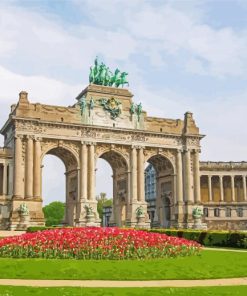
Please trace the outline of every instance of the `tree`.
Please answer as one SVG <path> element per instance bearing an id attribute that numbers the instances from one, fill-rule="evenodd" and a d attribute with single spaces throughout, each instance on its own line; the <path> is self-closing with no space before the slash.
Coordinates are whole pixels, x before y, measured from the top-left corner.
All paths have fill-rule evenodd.
<path id="1" fill-rule="evenodd" d="M 65 209 L 65 204 L 59 201 L 55 201 L 45 206 L 43 209 L 44 214 L 46 223 L 45 221 L 46 226 L 49 226 L 61 224 L 63 219 L 64 219 Z"/>
<path id="2" fill-rule="evenodd" d="M 98 201 L 97 206 L 97 210 L 99 214 L 100 219 L 102 220 L 103 218 L 103 207 L 108 206 L 112 206 L 112 199 L 107 199 L 106 194 L 107 193 L 100 193 L 100 196 L 97 196 L 96 199 Z"/>

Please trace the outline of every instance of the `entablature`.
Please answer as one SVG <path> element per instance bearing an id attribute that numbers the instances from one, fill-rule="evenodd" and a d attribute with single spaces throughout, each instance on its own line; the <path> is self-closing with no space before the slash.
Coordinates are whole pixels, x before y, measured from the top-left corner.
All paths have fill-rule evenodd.
<path id="1" fill-rule="evenodd" d="M 73 124 L 49 122 L 23 118 L 14 117 L 12 123 L 14 127 L 14 135 L 34 135 L 46 138 L 52 138 L 64 140 L 85 141 L 93 141 L 101 143 L 113 143 L 127 145 L 138 144 L 153 147 L 158 147 L 178 149 L 182 149 L 185 145 L 191 149 L 198 149 L 200 144 L 200 140 L 202 136 L 195 135 L 197 136 L 190 135 L 186 136 L 186 144 L 184 136 L 173 134 L 155 132 L 151 132 L 144 130 L 137 130 L 118 128 L 94 126 L 84 126 L 77 124 Z"/>

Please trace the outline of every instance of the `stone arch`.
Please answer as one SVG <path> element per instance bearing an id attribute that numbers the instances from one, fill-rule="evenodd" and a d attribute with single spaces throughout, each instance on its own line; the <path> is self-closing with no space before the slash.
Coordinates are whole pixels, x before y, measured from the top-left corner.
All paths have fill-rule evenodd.
<path id="1" fill-rule="evenodd" d="M 148 204 L 148 211 L 151 218 L 152 225 L 150 226 L 157 227 L 170 227 L 172 218 L 175 208 L 174 202 L 175 192 L 175 174 L 176 168 L 172 159 L 170 155 L 162 152 L 158 153 L 153 152 L 146 156 L 146 161 L 153 166 L 155 173 L 154 177 L 152 177 L 150 182 L 150 176 L 145 176 L 146 183 L 145 186 L 145 197 Z M 150 198 L 148 193 L 149 191 L 147 182 L 151 183 L 149 184 L 155 187 L 155 198 Z M 167 202 L 169 199 L 169 203 Z"/>
<path id="2" fill-rule="evenodd" d="M 149 162 L 150 159 L 156 156 L 160 156 L 168 160 L 172 166 L 173 170 L 173 173 L 176 174 L 176 164 L 175 157 L 172 152 L 168 151 L 150 151 L 145 153 L 145 162 Z"/>
<path id="3" fill-rule="evenodd" d="M 117 147 L 115 147 L 113 148 L 109 146 L 110 147 L 105 146 L 107 147 L 99 147 L 96 152 L 96 161 L 99 158 L 103 158 L 101 157 L 107 153 L 108 153 L 112 152 L 121 157 L 122 157 L 122 160 L 124 160 L 128 168 L 129 166 L 129 153 L 122 151 L 124 150 Z"/>
<path id="4" fill-rule="evenodd" d="M 72 165 L 76 167 L 74 168 L 78 168 L 79 166 L 79 156 L 77 152 L 72 148 L 69 145 L 56 143 L 48 143 L 50 144 L 44 143 L 46 144 L 42 147 L 41 162 L 42 163 L 44 157 L 49 154 L 52 155 L 56 156 L 63 161 L 67 171 L 67 166 L 68 168 Z M 67 162 L 66 160 L 67 157 Z"/>
<path id="5" fill-rule="evenodd" d="M 64 224 L 71 226 L 75 226 L 76 213 L 76 209 L 79 196 L 79 188 L 78 184 L 79 176 L 78 169 L 79 163 L 78 154 L 69 145 L 63 144 L 60 145 L 56 143 L 47 143 L 43 147 L 41 157 L 41 163 L 42 165 L 45 155 L 52 155 L 58 157 L 63 163 L 65 167 L 65 207 L 65 211 Z M 42 180 L 41 182 L 41 188 L 42 186 Z"/>
<path id="6" fill-rule="evenodd" d="M 126 223 L 127 214 L 129 202 L 129 190 L 130 186 L 129 179 L 129 161 L 122 152 L 117 149 L 105 148 L 100 151 L 97 155 L 97 159 L 101 158 L 108 162 L 112 169 L 113 173 L 113 201 L 112 214 L 110 220 L 110 226 L 124 226 Z"/>

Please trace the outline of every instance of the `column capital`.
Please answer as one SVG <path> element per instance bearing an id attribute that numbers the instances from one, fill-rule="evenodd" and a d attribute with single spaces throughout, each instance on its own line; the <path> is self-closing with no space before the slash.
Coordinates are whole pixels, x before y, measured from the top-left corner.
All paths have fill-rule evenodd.
<path id="1" fill-rule="evenodd" d="M 95 142 L 86 141 L 83 143 L 89 146 L 96 146 L 97 143 Z"/>
<path id="2" fill-rule="evenodd" d="M 138 150 L 142 150 L 146 147 L 139 145 L 132 145 L 131 148 L 134 149 L 134 148 Z"/>
<path id="3" fill-rule="evenodd" d="M 190 152 L 191 152 L 191 149 L 190 149 L 186 147 L 186 148 L 183 149 L 183 152 L 187 152 L 185 153 Z"/>
<path id="4" fill-rule="evenodd" d="M 24 139 L 24 135 L 15 135 L 14 138 L 17 139 L 23 140 Z"/>
<path id="5" fill-rule="evenodd" d="M 36 136 L 34 136 L 34 141 L 37 142 L 41 142 L 42 141 L 42 137 Z"/>
<path id="6" fill-rule="evenodd" d="M 201 153 L 201 149 L 193 149 L 193 152 L 194 154 L 199 153 L 197 154 Z"/>
<path id="7" fill-rule="evenodd" d="M 33 135 L 25 135 L 25 139 L 30 140 L 34 140 L 35 138 L 35 136 Z"/>

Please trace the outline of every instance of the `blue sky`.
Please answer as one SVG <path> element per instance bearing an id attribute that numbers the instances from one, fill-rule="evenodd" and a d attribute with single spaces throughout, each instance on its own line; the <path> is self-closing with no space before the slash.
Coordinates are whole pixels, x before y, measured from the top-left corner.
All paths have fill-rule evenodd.
<path id="1" fill-rule="evenodd" d="M 173 1 L 115 0 L 28 1 L 0 0 L 0 100 L 1 104 L 0 119 L 1 126 L 8 116 L 10 104 L 15 103 L 21 90 L 28 90 L 31 101 L 59 105 L 70 105 L 74 103 L 74 98 L 88 83 L 89 68 L 97 54 L 111 68 L 118 68 L 129 73 L 130 90 L 135 94 L 134 100 L 141 102 L 149 115 L 173 118 L 183 118 L 183 114 L 188 110 L 192 111 L 202 134 L 207 134 L 202 141 L 201 160 L 213 160 L 236 161 L 247 160 L 247 133 L 245 128 L 247 103 L 247 0 L 210 1 L 194 0 Z M 50 181 L 46 180 L 45 196 L 55 195 L 56 188 L 51 191 Z M 48 171 L 57 166 L 54 160 L 49 160 Z M 98 191 L 109 191 L 100 185 Z"/>

